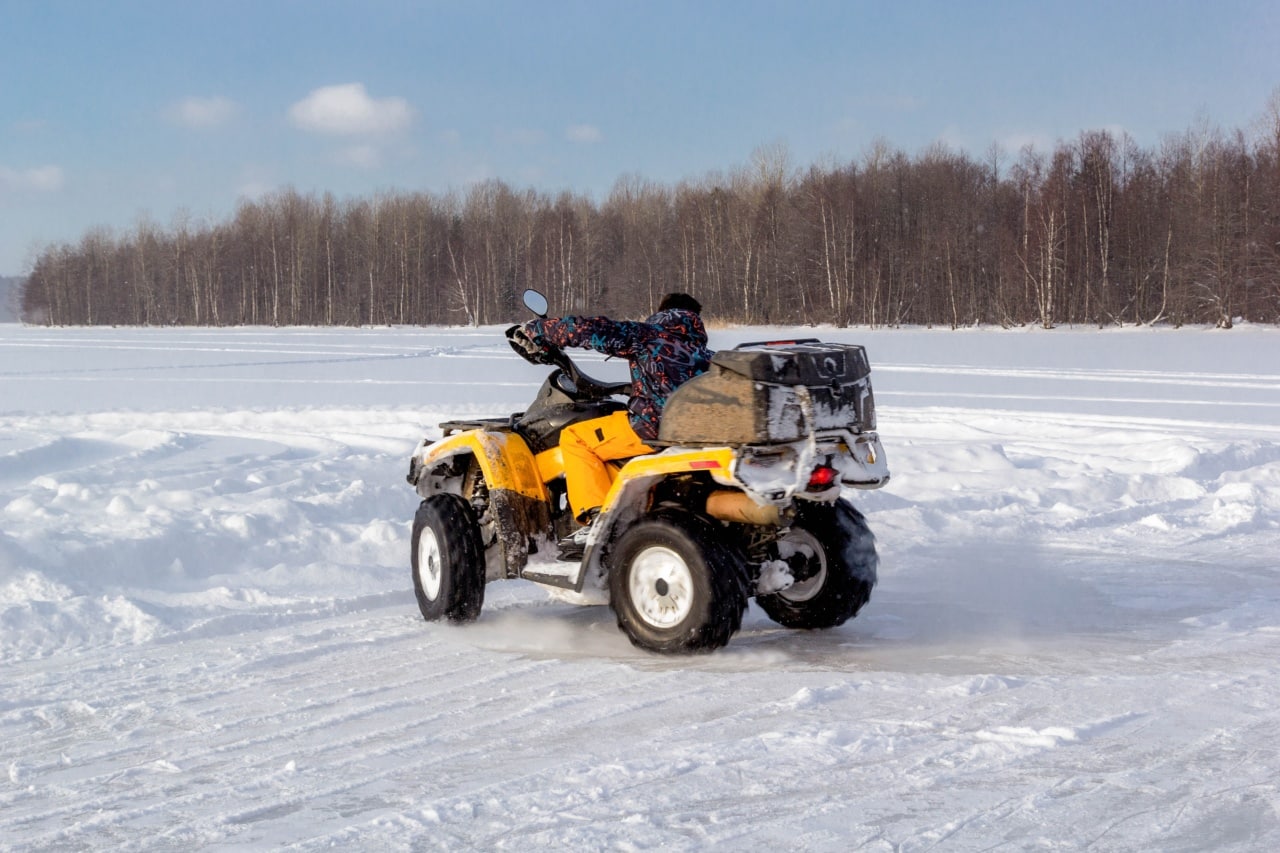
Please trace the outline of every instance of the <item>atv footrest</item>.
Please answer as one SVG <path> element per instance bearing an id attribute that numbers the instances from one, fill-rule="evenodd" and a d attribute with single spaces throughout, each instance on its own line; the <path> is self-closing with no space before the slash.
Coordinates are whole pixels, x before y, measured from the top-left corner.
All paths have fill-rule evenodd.
<path id="1" fill-rule="evenodd" d="M 577 590 L 577 576 L 579 572 L 578 563 L 564 562 L 557 565 L 562 565 L 569 569 L 569 573 L 564 575 L 545 571 L 553 567 L 542 565 L 532 569 L 528 567 L 520 573 L 522 578 L 544 585 L 557 587 L 570 590 Z"/>

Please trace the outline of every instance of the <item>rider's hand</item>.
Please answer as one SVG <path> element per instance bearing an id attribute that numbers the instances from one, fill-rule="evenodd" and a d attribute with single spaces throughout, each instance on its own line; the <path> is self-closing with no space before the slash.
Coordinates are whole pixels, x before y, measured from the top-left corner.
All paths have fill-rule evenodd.
<path id="1" fill-rule="evenodd" d="M 510 339 L 531 356 L 539 355 L 543 351 L 543 347 L 536 342 L 533 330 L 531 324 L 527 323 L 515 327 L 512 331 Z"/>

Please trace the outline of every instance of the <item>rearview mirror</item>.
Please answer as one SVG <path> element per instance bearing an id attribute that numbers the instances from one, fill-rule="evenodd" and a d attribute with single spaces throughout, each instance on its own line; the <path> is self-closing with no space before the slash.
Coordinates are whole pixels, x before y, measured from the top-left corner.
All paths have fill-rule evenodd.
<path id="1" fill-rule="evenodd" d="M 525 289 L 523 296 L 523 304 L 533 313 L 539 317 L 546 317 L 549 306 L 546 296 L 537 290 L 529 289 Z"/>

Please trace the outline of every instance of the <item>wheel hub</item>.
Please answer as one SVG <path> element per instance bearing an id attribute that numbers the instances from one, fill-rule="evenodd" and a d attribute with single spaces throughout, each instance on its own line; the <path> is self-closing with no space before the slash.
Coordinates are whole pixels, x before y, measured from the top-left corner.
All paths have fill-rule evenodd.
<path id="1" fill-rule="evenodd" d="M 658 546 L 648 548 L 638 554 L 632 564 L 628 588 L 635 610 L 644 621 L 657 628 L 671 628 L 681 623 L 693 609 L 694 589 L 692 573 L 683 559 L 674 550 Z"/>
<path id="2" fill-rule="evenodd" d="M 790 566 L 796 581 L 790 586 L 778 593 L 781 597 L 794 602 L 802 602 L 810 600 L 820 592 L 826 580 L 827 572 L 827 565 L 824 548 L 810 532 L 802 528 L 793 528 L 779 543 L 779 551 Z"/>
<path id="3" fill-rule="evenodd" d="M 433 530 L 429 527 L 425 527 L 421 532 L 418 545 L 418 564 L 417 571 L 424 595 L 430 600 L 435 601 L 440 593 L 442 578 L 442 557 L 439 543 Z"/>

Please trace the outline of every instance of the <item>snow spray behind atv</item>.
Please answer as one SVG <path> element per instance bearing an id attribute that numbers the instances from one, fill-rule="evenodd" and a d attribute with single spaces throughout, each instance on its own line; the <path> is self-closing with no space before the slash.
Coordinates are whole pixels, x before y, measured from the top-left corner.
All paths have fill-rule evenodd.
<path id="1" fill-rule="evenodd" d="M 424 440 L 413 453 L 408 480 L 422 498 L 412 529 L 411 565 L 415 592 L 424 619 L 466 622 L 479 617 L 487 582 L 521 577 L 584 603 L 610 603 L 622 631 L 639 647 L 668 654 L 721 648 L 737 632 L 751 595 L 771 619 L 788 628 L 815 629 L 839 626 L 866 604 L 876 580 L 877 553 L 865 519 L 841 494 L 842 486 L 866 489 L 882 487 L 890 478 L 876 428 L 869 364 L 863 347 L 808 340 L 745 344 L 715 353 L 709 371 L 678 387 L 666 404 L 654 453 L 609 464 L 613 480 L 581 559 L 558 560 L 556 542 L 576 529 L 566 498 L 559 434 L 566 425 L 623 410 L 629 383 L 609 384 L 590 379 L 563 351 L 552 346 L 531 354 L 511 340 L 512 348 L 528 361 L 553 367 L 528 410 L 505 418 L 444 422 L 439 441 Z M 524 304 L 541 317 L 548 310 L 545 296 L 528 290 Z"/>

